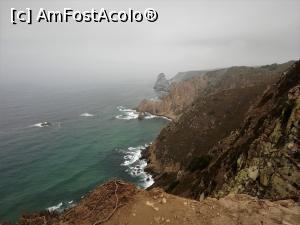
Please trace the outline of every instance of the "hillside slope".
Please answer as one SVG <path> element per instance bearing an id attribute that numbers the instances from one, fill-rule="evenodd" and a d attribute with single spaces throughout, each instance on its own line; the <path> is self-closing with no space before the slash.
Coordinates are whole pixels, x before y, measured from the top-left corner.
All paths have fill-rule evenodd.
<path id="1" fill-rule="evenodd" d="M 268 89 L 243 117 L 245 118 L 239 129 L 233 130 L 228 136 L 218 139 L 214 136 L 211 145 L 204 149 L 201 143 L 202 139 L 209 140 L 210 134 L 217 126 L 201 135 L 202 125 L 197 133 L 192 127 L 196 125 L 191 118 L 198 118 L 199 122 L 203 116 L 203 110 L 211 109 L 200 104 L 195 106 L 196 110 L 191 110 L 183 115 L 178 122 L 172 124 L 161 133 L 149 152 L 150 168 L 157 174 L 155 186 L 161 186 L 170 193 L 191 197 L 198 199 L 204 196 L 216 196 L 221 197 L 231 193 L 244 193 L 263 198 L 273 199 L 296 198 L 300 195 L 300 152 L 299 148 L 300 140 L 299 130 L 300 112 L 300 63 L 298 60 L 288 71 L 283 73 L 278 82 Z M 190 141 L 196 144 L 194 148 L 186 148 L 181 146 L 181 140 L 186 139 L 189 133 L 187 124 L 195 134 L 190 136 Z M 156 165 L 166 165 L 171 160 L 173 166 L 172 171 Z M 174 132 L 166 132 L 169 129 L 180 135 L 173 140 Z M 221 123 L 234 119 L 224 117 Z M 225 107 L 229 106 L 223 102 L 216 103 Z M 185 160 L 186 156 L 190 156 L 191 160 Z M 238 117 L 239 113 L 233 114 Z M 197 148 L 202 150 L 195 150 Z"/>
<path id="2" fill-rule="evenodd" d="M 250 87 L 225 90 L 208 96 L 205 98 L 198 98 L 185 112 L 176 122 L 170 123 L 167 127 L 163 128 L 156 140 L 154 141 L 149 150 L 149 154 L 150 159 L 148 167 L 153 172 L 158 173 L 169 172 L 177 172 L 182 168 L 187 168 L 190 163 L 195 160 L 195 156 L 205 155 L 214 144 L 219 140 L 229 135 L 231 131 L 239 127 L 249 107 L 254 101 L 263 91 L 265 87 L 264 85 Z"/>

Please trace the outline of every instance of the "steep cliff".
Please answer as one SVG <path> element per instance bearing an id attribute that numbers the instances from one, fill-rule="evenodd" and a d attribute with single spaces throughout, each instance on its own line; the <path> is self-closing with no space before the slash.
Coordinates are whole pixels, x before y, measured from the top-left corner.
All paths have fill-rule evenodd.
<path id="1" fill-rule="evenodd" d="M 160 74 L 154 88 L 157 90 L 163 91 L 164 95 L 160 95 L 160 99 L 156 100 L 144 100 L 138 105 L 137 110 L 140 112 L 148 112 L 157 115 L 161 115 L 169 117 L 173 119 L 178 119 L 185 109 L 198 97 L 204 97 L 223 90 L 237 88 L 248 87 L 265 84 L 266 85 L 273 83 L 278 79 L 280 74 L 288 68 L 293 62 L 288 62 L 283 64 L 275 64 L 258 67 L 232 67 L 223 69 L 208 71 L 192 71 L 179 73 L 167 82 L 164 74 Z"/>
<path id="2" fill-rule="evenodd" d="M 148 168 L 157 173 L 169 172 L 173 172 L 177 173 L 180 169 L 188 167 L 191 162 L 195 160 L 195 156 L 205 155 L 216 142 L 229 135 L 231 131 L 239 127 L 250 105 L 265 89 L 265 85 L 251 87 L 225 90 L 208 96 L 205 98 L 197 98 L 182 115 L 177 122 L 171 123 L 163 129 L 150 148 L 150 162 Z"/>
<path id="3" fill-rule="evenodd" d="M 149 150 L 150 169 L 156 173 L 156 185 L 164 187 L 168 192 L 198 199 L 210 195 L 221 197 L 231 193 L 244 193 L 259 197 L 272 199 L 297 198 L 300 193 L 300 152 L 299 148 L 300 140 L 299 130 L 300 112 L 300 64 L 298 60 L 288 71 L 283 73 L 278 81 L 273 85 L 250 107 L 251 103 L 250 99 L 259 94 L 258 86 L 247 94 L 247 88 L 229 90 L 209 96 L 203 100 L 197 99 L 191 109 L 184 113 L 178 122 L 173 123 L 163 130 Z M 236 91 L 231 97 L 229 94 Z M 252 96 L 247 97 L 251 92 Z M 227 100 L 226 95 L 230 96 Z"/>
<path id="4" fill-rule="evenodd" d="M 109 225 L 118 224 L 130 224 L 134 225 L 147 224 L 183 224 L 223 225 L 232 224 L 236 225 L 265 224 L 300 224 L 300 146 L 300 61 L 297 61 L 277 79 L 271 73 L 268 78 L 240 76 L 230 74 L 221 79 L 218 75 L 213 85 L 207 85 L 204 92 L 195 92 L 195 98 L 186 109 L 182 109 L 182 115 L 166 127 L 161 132 L 157 139 L 148 149 L 145 155 L 149 162 L 148 170 L 154 174 L 156 183 L 148 190 L 140 190 L 133 185 L 118 180 L 114 180 L 99 186 L 89 193 L 74 207 L 60 214 L 53 212 L 42 212 L 25 215 L 20 218 L 17 225 L 32 225 L 105 224 Z M 189 90 L 189 80 L 179 82 L 188 86 L 182 90 L 177 89 L 177 93 Z M 266 88 L 274 79 L 278 81 Z M 203 77 L 195 77 L 191 79 L 203 79 Z M 237 70 L 245 71 L 243 67 Z"/>

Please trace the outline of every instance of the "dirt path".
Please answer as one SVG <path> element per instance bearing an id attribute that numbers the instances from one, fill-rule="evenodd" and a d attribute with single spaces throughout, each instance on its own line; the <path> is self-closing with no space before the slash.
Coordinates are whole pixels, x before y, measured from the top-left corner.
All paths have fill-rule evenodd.
<path id="1" fill-rule="evenodd" d="M 300 206 L 291 200 L 272 202 L 251 197 L 247 195 L 230 195 L 218 200 L 212 198 L 208 198 L 202 201 L 195 201 L 167 194 L 159 189 L 155 189 L 149 192 L 141 191 L 137 193 L 133 201 L 116 212 L 113 216 L 105 225 L 153 225 L 157 224 L 188 225 L 194 224 L 201 225 L 206 225 L 210 224 L 215 225 L 237 225 L 241 224 L 246 225 L 254 224 L 263 225 L 276 224 L 295 225 L 300 224 Z"/>
<path id="2" fill-rule="evenodd" d="M 149 191 L 139 190 L 133 185 L 119 181 L 111 181 L 97 187 L 84 198 L 74 207 L 64 213 L 60 214 L 45 212 L 35 213 L 23 216 L 18 223 L 18 225 L 97 225 L 101 224 L 110 225 L 154 225 L 158 224 L 165 225 L 262 225 L 280 224 L 289 225 L 300 225 L 300 207 L 299 203 L 292 200 L 288 200 L 273 202 L 266 200 L 261 200 L 245 195 L 229 195 L 222 199 L 207 198 L 201 201 L 197 201 L 179 197 L 165 193 L 162 189 L 153 189 Z"/>

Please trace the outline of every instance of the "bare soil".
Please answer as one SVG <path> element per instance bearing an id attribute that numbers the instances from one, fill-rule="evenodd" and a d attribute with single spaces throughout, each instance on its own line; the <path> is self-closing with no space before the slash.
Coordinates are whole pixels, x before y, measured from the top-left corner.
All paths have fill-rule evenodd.
<path id="1" fill-rule="evenodd" d="M 112 225 L 153 225 L 157 224 L 184 225 L 257 225 L 281 224 L 292 225 L 300 224 L 300 204 L 292 200 L 285 200 L 273 202 L 259 199 L 245 195 L 229 195 L 221 199 L 209 198 L 199 201 L 184 198 L 165 193 L 162 189 L 156 188 L 149 191 L 136 189 L 134 185 L 118 181 L 112 181 L 98 187 L 81 200 L 78 205 L 60 215 L 47 213 L 40 213 L 24 216 L 20 219 L 19 225 L 51 225 L 55 224 L 60 225 L 95 225 L 99 224 Z"/>

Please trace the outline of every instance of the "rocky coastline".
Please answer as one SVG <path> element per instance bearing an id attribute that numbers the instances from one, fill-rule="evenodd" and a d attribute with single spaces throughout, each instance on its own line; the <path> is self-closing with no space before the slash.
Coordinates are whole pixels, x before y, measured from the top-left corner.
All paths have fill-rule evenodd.
<path id="1" fill-rule="evenodd" d="M 205 99 L 195 101 L 191 107 L 175 122 L 171 123 L 163 129 L 158 137 L 149 148 L 146 155 L 149 163 L 146 171 L 154 173 L 155 183 L 152 187 L 161 187 L 167 192 L 185 197 L 193 198 L 198 200 L 207 196 L 223 197 L 231 193 L 246 194 L 261 198 L 274 200 L 283 199 L 294 199 L 299 202 L 300 190 L 299 134 L 300 86 L 300 62 L 296 61 L 287 71 L 280 74 L 277 82 L 269 86 L 253 86 L 249 91 L 248 101 L 244 98 L 247 88 L 235 89 L 222 91 L 220 96 L 212 95 Z M 227 103 L 213 113 L 207 112 L 213 109 L 206 104 L 213 101 Z M 234 113 L 234 104 L 238 105 L 239 110 L 245 108 L 241 111 L 236 111 L 232 117 L 226 115 L 227 109 Z M 232 104 L 225 98 L 219 98 L 228 94 L 234 100 Z M 224 126 L 231 129 L 225 130 L 222 124 L 229 121 L 236 123 L 230 125 L 228 123 Z M 243 99 L 240 103 L 234 97 Z"/>
<path id="2" fill-rule="evenodd" d="M 112 224 L 130 224 L 134 225 L 149 224 L 216 224 L 220 225 L 235 224 L 300 224 L 300 218 L 300 123 L 300 61 L 257 67 L 234 67 L 212 71 L 203 71 L 188 73 L 187 78 L 182 72 L 174 79 L 167 80 L 165 74 L 160 74 L 154 88 L 163 93 L 158 101 L 145 100 L 137 107 L 141 120 L 146 113 L 172 118 L 171 122 L 163 129 L 155 140 L 141 154 L 148 164 L 145 171 L 153 175 L 155 183 L 145 190 L 137 189 L 134 185 L 118 180 L 112 180 L 99 186 L 86 195 L 76 206 L 60 214 L 53 212 L 42 212 L 25 215 L 19 219 L 18 225 L 31 225 Z"/>
<path id="3" fill-rule="evenodd" d="M 135 109 L 142 114 L 144 113 L 148 113 L 159 116 L 164 116 L 173 120 L 177 120 L 185 110 L 189 109 L 191 104 L 197 99 L 206 97 L 224 90 L 230 89 L 250 87 L 261 85 L 267 86 L 276 82 L 279 78 L 281 73 L 287 70 L 292 65 L 293 61 L 291 61 L 281 64 L 275 64 L 256 67 L 248 67 L 244 66 L 227 68 L 208 71 L 195 71 L 179 72 L 172 79 L 167 79 L 165 74 L 161 73 L 158 76 L 153 88 L 157 95 L 157 99 L 143 99 Z"/>

